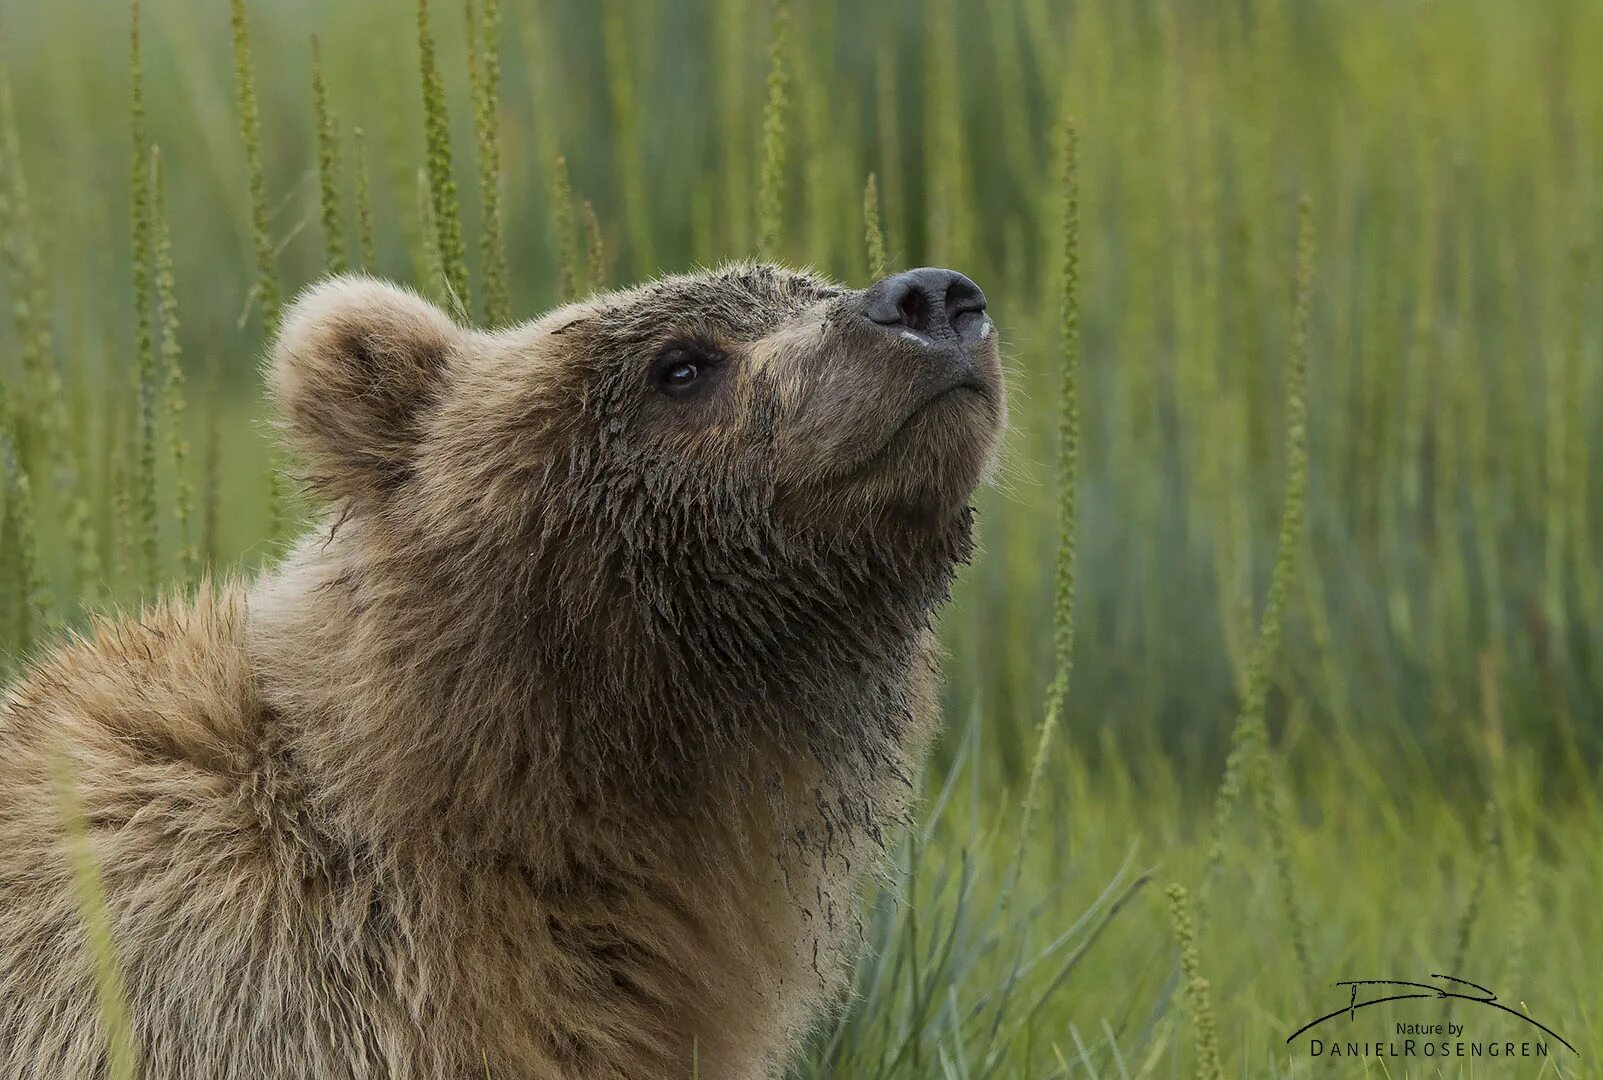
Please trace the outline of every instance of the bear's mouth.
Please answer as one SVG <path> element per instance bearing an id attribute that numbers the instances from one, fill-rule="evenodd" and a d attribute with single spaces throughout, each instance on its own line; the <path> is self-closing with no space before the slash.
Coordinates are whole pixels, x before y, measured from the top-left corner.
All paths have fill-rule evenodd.
<path id="1" fill-rule="evenodd" d="M 870 453 L 838 476 L 837 481 L 848 483 L 871 475 L 884 465 L 905 442 L 912 428 L 926 418 L 929 413 L 943 404 L 972 395 L 980 399 L 989 414 L 994 417 L 995 405 L 990 389 L 979 379 L 970 377 L 954 380 L 925 395 L 913 406 L 885 439 Z"/>

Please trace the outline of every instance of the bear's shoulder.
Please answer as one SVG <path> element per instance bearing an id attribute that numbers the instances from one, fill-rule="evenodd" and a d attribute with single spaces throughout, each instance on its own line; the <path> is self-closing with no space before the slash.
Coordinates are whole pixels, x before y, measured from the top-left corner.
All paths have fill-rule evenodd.
<path id="1" fill-rule="evenodd" d="M 149 606 L 138 618 L 99 620 L 36 661 L 0 703 L 0 863 L 30 870 L 59 864 L 66 782 L 93 841 L 105 840 L 106 874 L 184 876 L 186 860 L 212 858 L 211 867 L 297 861 L 285 845 L 316 857 L 325 841 L 310 826 L 277 720 L 260 693 L 249 644 L 246 595 L 235 585 Z"/>
<path id="2" fill-rule="evenodd" d="M 121 766 L 144 770 L 175 766 L 226 773 L 241 768 L 263 718 L 247 648 L 245 600 L 239 587 L 227 585 L 215 590 L 204 586 L 194 600 L 169 599 L 144 610 L 138 618 L 97 618 L 85 633 L 73 634 L 33 663 L 0 704 L 0 771 L 14 772 L 26 763 L 46 764 L 62 753 L 82 783 L 92 783 L 99 769 Z"/>

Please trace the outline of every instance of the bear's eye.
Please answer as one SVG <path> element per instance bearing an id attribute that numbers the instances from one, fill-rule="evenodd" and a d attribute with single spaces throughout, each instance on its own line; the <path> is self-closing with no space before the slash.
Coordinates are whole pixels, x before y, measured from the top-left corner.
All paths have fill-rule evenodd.
<path id="1" fill-rule="evenodd" d="M 655 367 L 655 382 L 659 389 L 672 396 L 684 396 L 695 391 L 704 380 L 707 373 L 718 359 L 711 354 L 691 346 L 677 345 L 664 350 L 658 357 Z"/>

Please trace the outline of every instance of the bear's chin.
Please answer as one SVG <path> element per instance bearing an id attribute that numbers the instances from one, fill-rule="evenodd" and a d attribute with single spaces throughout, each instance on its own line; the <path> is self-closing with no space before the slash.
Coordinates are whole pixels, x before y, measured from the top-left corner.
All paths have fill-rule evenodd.
<path id="1" fill-rule="evenodd" d="M 839 529 L 853 535 L 869 531 L 889 537 L 909 533 L 942 533 L 966 522 L 972 496 L 991 468 L 999 437 L 1000 420 L 991 396 L 981 388 L 959 384 L 939 392 L 910 412 L 891 433 L 847 470 L 780 498 L 784 513 L 812 528 Z"/>

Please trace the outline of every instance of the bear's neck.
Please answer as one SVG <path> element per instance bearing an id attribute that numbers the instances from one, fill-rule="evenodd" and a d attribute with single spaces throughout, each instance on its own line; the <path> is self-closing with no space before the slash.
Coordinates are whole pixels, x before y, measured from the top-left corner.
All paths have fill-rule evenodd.
<path id="1" fill-rule="evenodd" d="M 771 806 L 778 817 L 834 818 L 876 834 L 901 807 L 886 786 L 904 787 L 927 731 L 931 672 L 930 609 L 944 597 L 953 561 L 966 553 L 966 524 L 952 555 L 924 565 L 901 565 L 884 553 L 814 553 L 779 566 L 633 566 L 627 580 L 475 578 L 445 553 L 424 561 L 351 524 L 307 539 L 251 592 L 252 641 L 265 694 L 294 767 L 302 771 L 310 805 L 330 829 L 357 842 L 446 845 L 459 851 L 531 859 L 563 843 L 564 825 L 579 815 L 655 820 L 693 815 L 743 794 L 772 803 L 805 802 L 801 811 Z"/>

